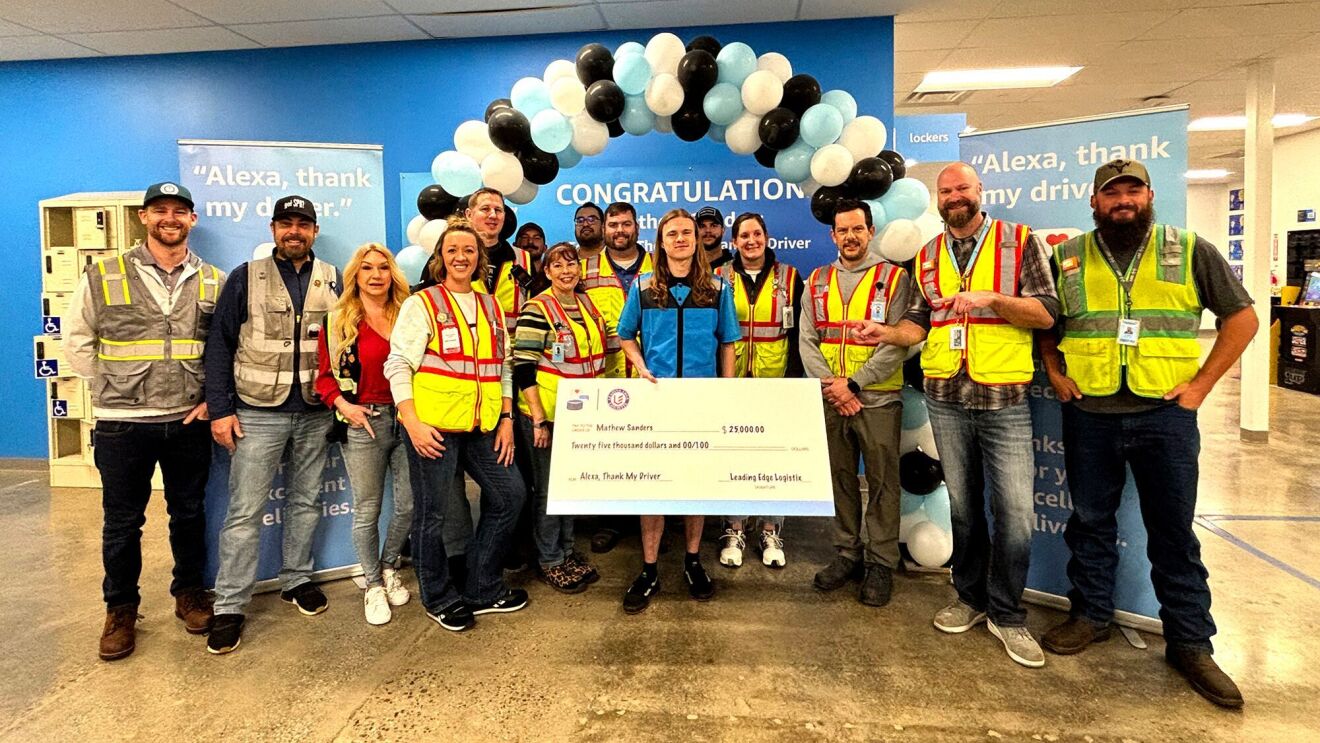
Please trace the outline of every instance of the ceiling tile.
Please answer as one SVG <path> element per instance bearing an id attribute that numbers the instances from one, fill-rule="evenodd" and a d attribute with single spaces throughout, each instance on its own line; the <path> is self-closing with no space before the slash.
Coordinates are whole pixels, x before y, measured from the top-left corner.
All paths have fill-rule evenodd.
<path id="1" fill-rule="evenodd" d="M 1171 39 L 1196 39 L 1238 37 L 1247 29 L 1257 35 L 1320 32 L 1320 2 L 1266 4 L 1216 8 L 1196 8 L 1181 12 L 1151 30 L 1151 37 Z"/>
<path id="2" fill-rule="evenodd" d="M 672 26 L 677 25 L 711 25 L 792 20 L 797 14 L 797 0 L 723 0 L 715 5 L 703 0 L 656 0 L 643 3 L 602 3 L 599 7 L 609 28 L 619 29 Z"/>
<path id="3" fill-rule="evenodd" d="M 0 38 L 0 61 L 30 60 L 98 56 L 98 52 L 55 37 L 42 35 L 17 37 Z"/>
<path id="4" fill-rule="evenodd" d="M 108 55 L 123 55 L 150 54 L 254 48 L 259 45 L 219 25 L 193 28 L 122 31 L 65 35 L 68 40 L 97 50 Z"/>
<path id="5" fill-rule="evenodd" d="M 605 27 L 595 6 L 573 6 L 571 7 L 502 12 L 419 15 L 409 15 L 408 18 L 434 37 L 440 38 L 523 35 L 594 30 Z"/>
<path id="6" fill-rule="evenodd" d="M 913 74 L 920 76 L 929 71 L 938 68 L 943 60 L 950 55 L 950 51 L 945 49 L 936 50 L 910 51 L 899 51 L 894 53 L 894 69 L 896 75 Z"/>
<path id="7" fill-rule="evenodd" d="M 895 24 L 919 22 L 960 21 L 969 22 L 986 17 L 994 8 L 1001 4 L 999 0 L 908 0 L 903 3 L 904 7 L 895 14 Z"/>
<path id="8" fill-rule="evenodd" d="M 126 10 L 123 2 L 108 2 L 104 0 L 6 0 L 0 13 L 5 20 L 50 33 L 69 33 L 188 27 L 206 25 L 207 21 L 166 0 L 133 0 L 131 10 Z"/>
<path id="9" fill-rule="evenodd" d="M 875 16 L 898 15 L 906 8 L 917 5 L 913 0 L 802 0 L 798 18 L 807 20 L 871 17 Z"/>
<path id="10" fill-rule="evenodd" d="M 1172 10 L 1122 13 L 1090 13 L 1062 16 L 1044 16 L 1026 19 L 1016 18 L 990 18 L 982 21 L 968 38 L 968 42 L 977 46 L 1002 46 L 1005 39 L 1034 39 L 1036 48 L 1067 44 L 1086 44 L 1095 42 L 1124 41 L 1141 37 L 1150 29 L 1174 16 Z"/>
<path id="11" fill-rule="evenodd" d="M 0 20 L 0 37 L 38 35 L 39 31 L 17 24 Z"/>
<path id="12" fill-rule="evenodd" d="M 171 0 L 176 4 L 218 24 L 231 24 L 363 17 L 396 14 L 395 10 L 381 0 L 317 0 L 313 3 L 302 0 Z"/>
<path id="13" fill-rule="evenodd" d="M 1029 45 L 1003 46 L 976 48 L 967 46 L 980 40 L 974 34 L 960 47 L 949 52 L 940 65 L 944 69 L 972 69 L 1029 66 L 1084 66 L 1102 61 L 1112 56 L 1122 46 L 1121 42 L 1058 45 L 1043 48 Z"/>
<path id="14" fill-rule="evenodd" d="M 939 49 L 952 49 L 958 47 L 973 29 L 975 24 L 962 22 L 922 22 L 895 25 L 895 50 L 900 51 L 917 51 Z"/>
<path id="15" fill-rule="evenodd" d="M 396 12 L 406 14 L 478 13 L 491 11 L 493 4 L 487 0 L 383 0 Z M 591 0 L 502 0 L 497 4 L 500 10 L 512 10 L 553 7 L 586 6 L 592 4 Z"/>
<path id="16" fill-rule="evenodd" d="M 987 14 L 991 18 L 1015 17 L 1020 18 L 1035 18 L 1043 16 L 1064 16 L 1081 14 L 1096 10 L 1096 4 L 1074 0 L 1010 0 L 1000 3 Z M 1107 0 L 1101 5 L 1104 11 L 1114 13 L 1134 11 L 1179 10 L 1194 6 L 1211 4 L 1205 0 Z M 1239 0 L 1227 0 L 1233 2 Z"/>
<path id="17" fill-rule="evenodd" d="M 255 24 L 234 24 L 230 28 L 264 46 L 275 47 L 424 39 L 429 37 L 401 15 L 370 18 L 318 20 Z"/>
<path id="18" fill-rule="evenodd" d="M 1273 55 L 1278 49 L 1295 48 L 1309 37 L 1306 33 L 1259 36 L 1240 35 L 1233 38 L 1232 43 L 1210 43 L 1198 45 L 1196 53 L 1186 58 L 1206 62 L 1231 62 Z M 1145 60 L 1155 63 L 1169 53 L 1170 44 L 1167 40 L 1153 39 L 1141 39 L 1124 43 L 1118 51 L 1119 57 L 1135 61 Z"/>

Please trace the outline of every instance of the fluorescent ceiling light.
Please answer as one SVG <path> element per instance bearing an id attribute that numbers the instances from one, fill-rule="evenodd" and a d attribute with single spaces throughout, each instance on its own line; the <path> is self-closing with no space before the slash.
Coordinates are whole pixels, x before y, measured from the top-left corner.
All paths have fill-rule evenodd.
<path id="1" fill-rule="evenodd" d="M 919 93 L 1001 89 L 1040 88 L 1053 86 L 1080 71 L 1083 67 L 1024 67 L 971 70 L 948 70 L 927 72 L 915 91 Z"/>
<path id="2" fill-rule="evenodd" d="M 1185 174 L 1185 178 L 1189 180 L 1212 180 L 1226 178 L 1231 172 L 1225 169 L 1190 169 Z"/>
<path id="3" fill-rule="evenodd" d="M 1188 131 L 1224 131 L 1245 130 L 1248 118 L 1244 115 L 1230 115 L 1228 116 L 1218 116 L 1202 117 L 1189 122 Z M 1274 128 L 1285 128 L 1298 126 L 1313 121 L 1316 117 L 1298 113 L 1284 113 L 1274 115 L 1272 121 Z"/>

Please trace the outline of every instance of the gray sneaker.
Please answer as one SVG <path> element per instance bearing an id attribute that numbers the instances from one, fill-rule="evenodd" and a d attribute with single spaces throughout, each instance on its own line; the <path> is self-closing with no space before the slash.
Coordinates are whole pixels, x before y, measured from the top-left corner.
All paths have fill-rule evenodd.
<path id="1" fill-rule="evenodd" d="M 1025 627 L 999 627 L 992 621 L 987 621 L 989 631 L 1002 642 L 1010 658 L 1014 661 L 1026 667 L 1035 668 L 1043 667 L 1045 663 L 1044 653 L 1035 639 Z"/>
<path id="2" fill-rule="evenodd" d="M 941 631 L 952 634 L 964 633 L 986 620 L 986 613 L 975 609 L 959 600 L 939 610 L 933 620 L 934 626 Z"/>

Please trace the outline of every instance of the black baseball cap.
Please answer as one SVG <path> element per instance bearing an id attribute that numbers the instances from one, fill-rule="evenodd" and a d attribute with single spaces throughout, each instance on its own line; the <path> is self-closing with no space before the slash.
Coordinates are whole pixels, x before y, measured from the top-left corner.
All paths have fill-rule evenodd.
<path id="1" fill-rule="evenodd" d="M 1150 177 L 1147 169 L 1141 161 L 1126 159 L 1115 159 L 1104 164 L 1097 169 L 1094 179 L 1094 191 L 1098 192 L 1111 183 L 1123 179 L 1135 180 L 1150 188 Z"/>
<path id="2" fill-rule="evenodd" d="M 695 221 L 699 223 L 703 220 L 712 220 L 722 224 L 723 220 L 722 213 L 716 208 L 709 206 L 704 206 L 695 213 Z"/>
<path id="3" fill-rule="evenodd" d="M 275 204 L 272 215 L 272 220 L 276 220 L 285 215 L 291 214 L 301 216 L 316 224 L 317 218 L 312 201 L 304 197 L 296 195 L 291 195 L 279 199 Z"/>
<path id="4" fill-rule="evenodd" d="M 170 181 L 152 184 L 146 189 L 143 200 L 144 207 L 157 200 L 164 198 L 170 198 L 178 200 L 186 204 L 190 209 L 194 208 L 194 203 L 188 188 Z"/>

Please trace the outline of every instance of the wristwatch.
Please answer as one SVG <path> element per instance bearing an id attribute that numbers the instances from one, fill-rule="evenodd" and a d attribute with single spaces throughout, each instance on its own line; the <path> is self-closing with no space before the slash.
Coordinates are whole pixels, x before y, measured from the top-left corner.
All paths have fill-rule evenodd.
<path id="1" fill-rule="evenodd" d="M 543 420 L 534 424 L 534 427 L 540 429 L 547 429 L 551 427 L 551 422 L 547 420 Z"/>
<path id="2" fill-rule="evenodd" d="M 860 393 L 861 389 L 859 385 L 853 380 L 850 377 L 847 382 L 847 386 L 850 391 L 855 395 Z"/>
<path id="3" fill-rule="evenodd" d="M 513 417 L 511 412 L 501 412 L 499 416 L 498 420 L 501 421 L 507 420 L 512 421 Z"/>

